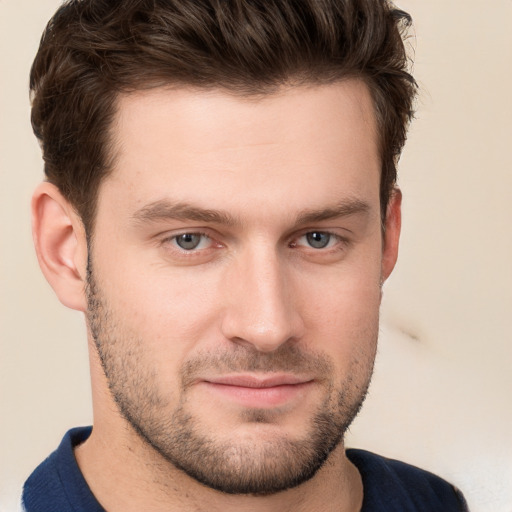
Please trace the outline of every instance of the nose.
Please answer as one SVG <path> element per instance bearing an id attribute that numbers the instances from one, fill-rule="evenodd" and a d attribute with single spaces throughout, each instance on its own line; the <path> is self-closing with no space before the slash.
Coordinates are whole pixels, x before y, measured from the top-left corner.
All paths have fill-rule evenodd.
<path id="1" fill-rule="evenodd" d="M 223 335 L 232 342 L 243 345 L 249 345 L 261 352 L 271 352 L 276 350 L 283 344 L 299 340 L 303 336 L 304 324 L 291 283 L 290 270 L 276 251 L 271 248 L 253 251 L 237 260 L 230 270 L 225 289 L 227 296 L 222 325 Z"/>

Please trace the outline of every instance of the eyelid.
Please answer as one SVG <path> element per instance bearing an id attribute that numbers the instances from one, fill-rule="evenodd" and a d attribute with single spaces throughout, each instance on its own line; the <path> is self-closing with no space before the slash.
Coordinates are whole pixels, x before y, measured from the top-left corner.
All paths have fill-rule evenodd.
<path id="1" fill-rule="evenodd" d="M 185 234 L 198 235 L 202 237 L 207 238 L 210 242 L 209 246 L 205 248 L 196 248 L 188 250 L 182 248 L 177 245 L 177 243 L 172 244 L 172 250 L 182 255 L 186 255 L 191 256 L 211 249 L 214 245 L 221 246 L 222 244 L 215 239 L 211 234 L 206 232 L 206 230 L 196 229 L 182 229 L 172 233 L 166 233 L 164 237 L 160 239 L 160 245 L 170 244 L 176 241 L 177 238 Z"/>
<path id="2" fill-rule="evenodd" d="M 301 231 L 293 237 L 289 245 L 292 246 L 294 243 L 296 247 L 299 245 L 295 242 L 301 238 L 304 237 L 308 234 L 313 233 L 319 233 L 326 234 L 334 238 L 337 242 L 346 245 L 351 241 L 346 237 L 339 234 L 339 233 L 329 229 L 323 228 L 318 229 L 312 228 L 308 228 Z M 300 245 L 318 252 L 332 250 L 336 247 L 328 247 L 320 249 L 309 247 L 305 244 Z"/>
<path id="3" fill-rule="evenodd" d="M 219 241 L 220 236 L 213 233 L 208 229 L 200 228 L 182 228 L 175 231 L 163 233 L 159 240 L 159 244 L 165 248 L 171 256 L 173 254 L 179 258 L 194 258 L 213 256 L 215 250 L 225 247 L 224 243 Z M 310 254 L 332 254 L 346 250 L 350 244 L 351 240 L 347 237 L 340 234 L 339 229 L 319 228 L 313 228 L 309 227 L 303 229 L 289 237 L 288 247 L 294 249 L 300 249 Z M 187 250 L 179 247 L 175 241 L 178 237 L 185 234 L 189 234 L 198 235 L 206 238 L 210 241 L 207 247 L 191 249 Z M 334 243 L 330 241 L 328 246 L 323 248 L 316 248 L 311 246 L 306 243 L 299 243 L 300 239 L 310 233 L 314 232 L 327 234 L 334 239 Z"/>

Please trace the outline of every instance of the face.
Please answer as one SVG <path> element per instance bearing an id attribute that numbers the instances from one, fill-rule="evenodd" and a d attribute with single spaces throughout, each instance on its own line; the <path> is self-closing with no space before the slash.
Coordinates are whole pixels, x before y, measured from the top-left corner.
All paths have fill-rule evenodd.
<path id="1" fill-rule="evenodd" d="M 96 221 L 89 257 L 88 292 L 88 321 L 117 410 L 149 448 L 192 477 L 216 490 L 232 493 L 272 493 L 297 485 L 313 476 L 338 444 L 363 401 L 371 375 L 376 346 L 382 280 L 391 269 L 383 245 L 379 198 L 379 158 L 371 99 L 365 85 L 355 80 L 328 86 L 292 87 L 262 98 L 238 98 L 221 91 L 153 90 L 122 97 L 113 131 L 118 151 L 115 169 L 100 188 Z"/>

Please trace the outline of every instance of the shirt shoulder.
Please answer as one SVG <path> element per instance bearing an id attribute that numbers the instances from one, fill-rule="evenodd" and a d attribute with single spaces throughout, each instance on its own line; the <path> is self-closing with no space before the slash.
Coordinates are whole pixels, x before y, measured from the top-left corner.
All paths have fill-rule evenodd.
<path id="1" fill-rule="evenodd" d="M 62 440 L 58 448 L 34 470 L 23 486 L 22 499 L 23 511 L 28 512 L 54 512 L 58 510 L 97 512 L 105 512 L 94 497 L 81 473 L 74 456 L 73 449 L 87 439 L 91 432 L 91 427 L 81 427 L 69 430 Z"/>
<path id="2" fill-rule="evenodd" d="M 391 459 L 363 450 L 349 449 L 346 454 L 350 461 L 356 466 L 360 473 L 363 481 L 364 495 L 362 512 L 468 512 L 468 508 L 462 493 L 451 484 L 434 474 L 398 460 Z"/>

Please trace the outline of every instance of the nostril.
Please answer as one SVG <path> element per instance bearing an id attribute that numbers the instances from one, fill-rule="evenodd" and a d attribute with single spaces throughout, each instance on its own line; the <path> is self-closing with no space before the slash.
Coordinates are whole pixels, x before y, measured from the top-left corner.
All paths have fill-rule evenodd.
<path id="1" fill-rule="evenodd" d="M 292 315 L 287 315 L 282 317 L 278 320 L 275 316 L 257 320 L 253 317 L 245 318 L 241 315 L 236 316 L 232 314 L 223 322 L 223 333 L 226 338 L 234 343 L 242 345 L 250 345 L 259 352 L 271 352 L 276 350 L 284 344 L 292 342 L 301 338 L 303 331 L 303 326 L 299 315 L 295 313 Z"/>

